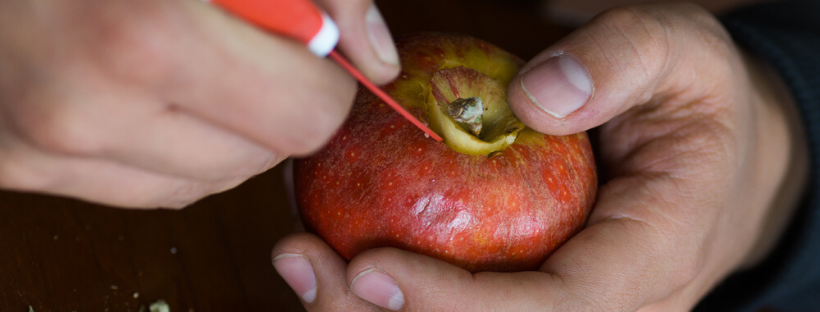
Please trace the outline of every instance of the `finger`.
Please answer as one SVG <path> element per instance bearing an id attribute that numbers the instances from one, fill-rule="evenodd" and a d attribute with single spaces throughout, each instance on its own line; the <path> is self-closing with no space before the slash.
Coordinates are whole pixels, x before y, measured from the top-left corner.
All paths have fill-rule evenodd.
<path id="1" fill-rule="evenodd" d="M 509 85 L 509 97 L 511 108 L 524 123 L 540 132 L 558 135 L 575 133 L 595 127 L 636 106 L 650 105 L 662 99 L 676 105 L 666 105 L 665 111 L 671 113 L 697 99 L 713 96 L 718 93 L 712 81 L 735 81 L 727 68 L 742 68 L 737 61 L 727 61 L 726 55 L 737 51 L 730 51 L 729 38 L 718 22 L 704 10 L 691 4 L 677 4 L 673 10 L 662 10 L 654 6 L 645 6 L 613 9 L 599 16 L 566 38 L 546 50 L 525 65 Z M 703 114 L 715 113 L 706 109 Z"/>
<path id="2" fill-rule="evenodd" d="M 718 261 L 706 261 L 706 256 L 714 251 L 716 245 L 711 243 L 720 210 L 723 205 L 718 198 L 725 193 L 725 179 L 717 178 L 698 181 L 680 177 L 672 173 L 644 173 L 633 176 L 624 176 L 609 182 L 600 189 L 597 204 L 591 215 L 586 228 L 551 255 L 540 269 L 560 277 L 568 288 L 586 297 L 574 304 L 580 307 L 583 301 L 594 302 L 605 311 L 632 311 L 642 308 L 652 311 L 690 311 L 697 302 L 725 273 L 736 259 L 722 259 Z M 729 253 L 744 249 L 742 242 L 734 246 L 722 248 Z"/>
<path id="3" fill-rule="evenodd" d="M 18 145 L 10 149 L 5 139 L 0 150 L 0 187 L 21 191 L 32 191 L 71 197 L 114 206 L 136 208 L 182 208 L 208 195 L 230 189 L 243 182 L 246 178 L 241 178 L 219 181 L 202 181 L 179 178 L 174 176 L 162 175 L 112 162 L 86 158 L 49 155 Z"/>
<path id="4" fill-rule="evenodd" d="M 118 51 L 128 51 L 138 44 L 145 55 L 131 57 L 139 61 L 145 58 L 160 59 L 159 64 L 148 67 L 144 80 L 150 81 L 165 103 L 173 103 L 183 110 L 285 155 L 310 153 L 327 141 L 346 117 L 355 92 L 355 81 L 337 65 L 328 60 L 318 58 L 297 42 L 264 32 L 213 6 L 197 1 L 159 1 L 167 8 L 152 14 L 151 24 L 126 25 L 114 45 L 121 45 Z M 153 48 L 145 52 L 144 45 Z"/>
<path id="5" fill-rule="evenodd" d="M 144 116 L 146 121 L 140 124 L 138 119 L 120 127 L 112 127 L 112 133 L 106 141 L 113 142 L 111 152 L 102 154 L 104 157 L 159 173 L 170 174 L 196 180 L 215 181 L 248 177 L 259 174 L 273 167 L 286 157 L 280 153 L 274 152 L 244 138 L 204 122 L 198 118 L 172 109 L 156 112 L 156 116 Z"/>
<path id="6" fill-rule="evenodd" d="M 699 268 L 698 248 L 703 237 L 692 238 L 680 233 L 690 233 L 685 225 L 695 223 L 695 219 L 710 222 L 708 218 L 690 216 L 678 219 L 659 208 L 668 200 L 684 202 L 689 194 L 665 197 L 651 192 L 659 188 L 668 188 L 672 178 L 653 186 L 625 183 L 618 189 L 604 189 L 596 209 L 602 211 L 593 216 L 590 226 L 571 239 L 551 256 L 538 272 L 500 273 L 484 272 L 474 274 L 439 260 L 393 248 L 374 249 L 363 253 L 350 262 L 347 272 L 347 281 L 352 292 L 363 299 L 388 310 L 417 311 L 631 311 L 666 300 L 669 294 L 690 282 Z M 684 311 L 692 307 L 701 292 L 676 302 L 675 310 Z M 693 210 L 681 208 L 679 214 L 693 213 Z M 704 233 L 692 233 L 696 237 Z M 686 220 L 680 223 L 672 220 Z"/>
<path id="7" fill-rule="evenodd" d="M 395 44 L 385 21 L 375 3 L 371 0 L 342 1 L 338 0 L 322 0 L 318 1 L 336 21 L 340 29 L 341 34 L 339 46 L 364 74 L 376 84 L 384 84 L 395 78 L 400 70 L 399 59 Z"/>
<path id="8" fill-rule="evenodd" d="M 487 272 L 472 274 L 465 270 L 436 259 L 393 248 L 382 248 L 365 251 L 351 261 L 347 270 L 347 282 L 352 292 L 359 297 L 387 310 L 398 311 L 547 311 L 560 301 L 551 302 L 550 299 L 562 299 L 559 294 L 564 292 L 558 287 L 560 281 L 556 277 L 540 272 L 499 273 Z"/>
<path id="9" fill-rule="evenodd" d="M 176 175 L 182 178 L 215 181 L 252 176 L 270 168 L 285 157 L 242 137 L 199 119 L 155 98 L 142 90 L 134 90 L 106 80 L 104 76 L 89 73 L 83 77 L 82 82 L 70 82 L 68 87 L 54 87 L 46 86 L 17 108 L 11 119 L 15 128 L 33 145 L 48 153 L 85 157 L 94 157 L 119 162 L 123 165 L 137 167 L 163 175 Z M 92 92 L 95 88 L 106 92 Z M 53 90 L 74 90 L 69 92 Z"/>
<path id="10" fill-rule="evenodd" d="M 345 261 L 323 241 L 314 235 L 306 233 L 298 233 L 285 237 L 276 244 L 272 252 L 273 264 L 276 270 L 299 296 L 307 311 L 378 311 L 379 309 L 351 294 L 347 289 L 344 275 L 346 267 Z"/>

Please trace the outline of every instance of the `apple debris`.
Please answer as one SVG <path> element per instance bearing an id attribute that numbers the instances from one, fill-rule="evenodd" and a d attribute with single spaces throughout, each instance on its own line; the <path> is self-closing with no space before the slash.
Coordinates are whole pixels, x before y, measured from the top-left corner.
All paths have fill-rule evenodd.
<path id="1" fill-rule="evenodd" d="M 152 312 L 170 312 L 170 306 L 163 300 L 158 300 L 150 305 L 149 307 L 149 311 Z"/>
<path id="2" fill-rule="evenodd" d="M 482 118 L 484 110 L 483 102 L 480 97 L 471 97 L 467 98 L 460 98 L 450 103 L 447 107 L 447 113 L 466 130 L 469 130 L 474 136 L 478 137 L 482 129 Z"/>

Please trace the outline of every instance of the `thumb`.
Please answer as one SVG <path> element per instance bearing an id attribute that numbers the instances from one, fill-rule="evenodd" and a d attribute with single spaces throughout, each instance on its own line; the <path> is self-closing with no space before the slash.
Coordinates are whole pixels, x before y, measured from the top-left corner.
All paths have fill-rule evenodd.
<path id="1" fill-rule="evenodd" d="M 341 33 L 339 47 L 362 72 L 375 83 L 384 84 L 394 79 L 400 72 L 399 57 L 391 33 L 385 21 L 373 0 L 321 0 L 316 1 L 325 8 L 338 24 Z"/>
<path id="2" fill-rule="evenodd" d="M 346 277 L 350 290 L 357 296 L 386 310 L 399 311 L 543 311 L 553 304 L 550 300 L 556 300 L 552 295 L 563 292 L 549 287 L 557 283 L 555 275 L 539 272 L 525 272 L 509 273 L 483 272 L 472 274 L 465 270 L 437 259 L 394 248 L 380 248 L 366 251 L 354 258 L 348 266 Z M 554 291 L 544 291 L 548 288 Z"/>
<path id="3" fill-rule="evenodd" d="M 706 83 L 715 80 L 710 76 L 726 72 L 725 51 L 715 51 L 723 45 L 711 45 L 703 38 L 728 38 L 722 27 L 705 10 L 691 4 L 679 4 L 672 10 L 659 10 L 652 6 L 623 7 L 607 11 L 538 55 L 522 68 L 509 85 L 508 99 L 512 110 L 525 124 L 542 133 L 564 135 L 580 132 L 598 126 L 636 106 L 651 103 L 655 100 L 675 97 L 677 103 L 684 103 L 688 100 L 679 96 L 701 96 L 715 88 Z"/>

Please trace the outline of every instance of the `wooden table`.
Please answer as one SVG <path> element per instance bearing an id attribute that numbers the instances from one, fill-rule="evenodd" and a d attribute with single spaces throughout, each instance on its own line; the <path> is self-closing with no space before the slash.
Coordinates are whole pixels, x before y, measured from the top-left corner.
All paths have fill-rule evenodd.
<path id="1" fill-rule="evenodd" d="M 59 311 L 139 311 L 140 307 L 161 299 L 167 302 L 173 311 L 303 311 L 297 297 L 276 273 L 271 264 L 270 251 L 276 241 L 291 232 L 294 219 L 289 209 L 281 177 L 281 168 L 277 167 L 230 191 L 207 198 L 181 211 L 161 210 L 141 211 L 110 208 L 69 199 L 33 194 L 0 191 L 0 311 L 27 312 L 30 305 L 36 312 Z M 469 34 L 483 38 L 528 59 L 570 30 L 541 20 L 537 8 L 501 1 L 426 0 L 422 1 L 382 1 L 377 3 L 395 34 L 419 31 L 443 31 Z"/>

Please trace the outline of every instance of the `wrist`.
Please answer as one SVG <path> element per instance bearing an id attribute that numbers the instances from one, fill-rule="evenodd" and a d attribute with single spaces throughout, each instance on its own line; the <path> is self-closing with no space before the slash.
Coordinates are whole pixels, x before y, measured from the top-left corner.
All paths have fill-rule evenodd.
<path id="1" fill-rule="evenodd" d="M 774 157 L 761 157 L 757 167 L 762 173 L 780 167 L 772 164 L 782 164 L 780 171 L 761 180 L 763 184 L 773 186 L 774 193 L 767 205 L 767 214 L 760 225 L 757 238 L 741 264 L 739 269 L 745 269 L 757 264 L 767 257 L 781 239 L 797 208 L 808 183 L 809 175 L 809 160 L 808 145 L 797 106 L 786 85 L 781 79 L 776 71 L 761 60 L 747 55 L 745 60 L 750 72 L 753 87 L 758 91 L 761 125 L 758 132 L 759 144 L 757 148 L 759 154 L 763 155 L 780 154 Z M 773 144 L 779 144 L 783 148 L 772 149 Z"/>

